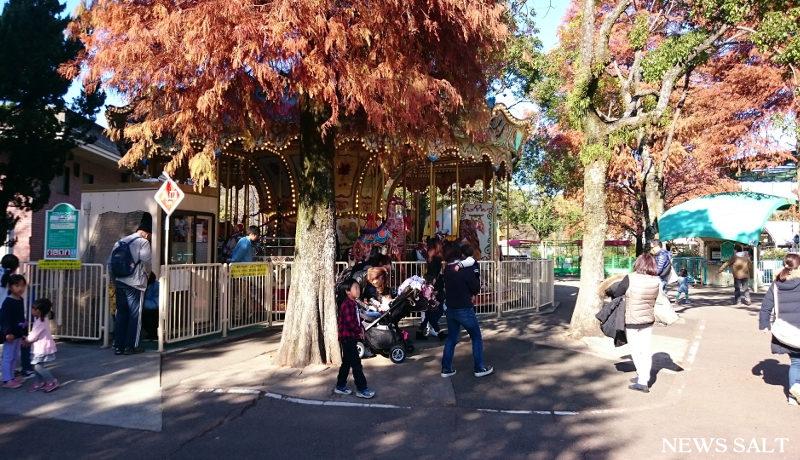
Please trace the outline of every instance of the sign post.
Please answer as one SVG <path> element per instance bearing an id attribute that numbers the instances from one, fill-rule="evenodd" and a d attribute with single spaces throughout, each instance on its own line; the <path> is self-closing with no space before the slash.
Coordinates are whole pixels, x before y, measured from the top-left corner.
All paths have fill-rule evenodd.
<path id="1" fill-rule="evenodd" d="M 80 211 L 68 203 L 60 203 L 50 210 L 46 210 L 45 235 L 45 244 L 44 259 L 39 261 L 39 269 L 45 269 L 58 270 L 58 293 L 63 292 L 65 270 L 81 270 L 81 262 L 78 257 L 79 241 Z M 55 311 L 57 315 L 57 323 L 60 327 L 63 323 L 63 296 L 59 295 L 56 300 Z"/>
<path id="2" fill-rule="evenodd" d="M 164 333 L 167 296 L 170 294 L 169 284 L 168 268 L 169 258 L 169 243 L 170 221 L 171 215 L 185 197 L 184 193 L 177 184 L 165 173 L 162 174 L 167 178 L 155 195 L 156 201 L 166 214 L 165 218 L 164 249 L 164 257 L 162 278 L 164 281 L 161 292 L 166 294 L 166 296 L 160 296 L 159 303 L 159 325 L 158 329 L 159 351 L 163 351 L 164 337 Z"/>

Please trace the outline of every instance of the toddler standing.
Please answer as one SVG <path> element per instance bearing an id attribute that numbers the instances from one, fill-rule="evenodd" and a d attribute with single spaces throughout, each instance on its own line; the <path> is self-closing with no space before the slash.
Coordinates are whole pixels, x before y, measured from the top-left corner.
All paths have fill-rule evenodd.
<path id="1" fill-rule="evenodd" d="M 678 302 L 682 293 L 685 295 L 685 300 L 684 304 L 690 304 L 689 297 L 689 284 L 696 282 L 693 278 L 689 276 L 687 271 L 685 268 L 680 270 L 679 276 L 677 279 L 677 286 L 678 284 L 677 294 L 675 300 L 676 304 Z"/>
<path id="2" fill-rule="evenodd" d="M 32 306 L 32 315 L 35 319 L 33 327 L 25 340 L 26 343 L 32 346 L 32 363 L 34 366 L 35 378 L 35 382 L 27 391 L 32 392 L 43 390 L 46 392 L 50 392 L 56 389 L 59 385 L 58 380 L 44 367 L 44 363 L 50 362 L 56 360 L 56 345 L 51 334 L 50 321 L 54 316 L 52 310 L 52 302 L 48 299 L 38 299 Z"/>

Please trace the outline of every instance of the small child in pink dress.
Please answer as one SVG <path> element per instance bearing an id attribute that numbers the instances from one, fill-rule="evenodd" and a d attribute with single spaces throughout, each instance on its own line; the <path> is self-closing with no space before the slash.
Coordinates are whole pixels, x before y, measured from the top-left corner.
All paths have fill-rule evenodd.
<path id="1" fill-rule="evenodd" d="M 58 380 L 54 378 L 51 372 L 44 368 L 44 364 L 56 360 L 56 345 L 51 333 L 50 325 L 50 321 L 54 316 L 52 309 L 52 301 L 43 298 L 34 302 L 31 309 L 31 314 L 35 319 L 33 327 L 25 340 L 26 343 L 32 346 L 31 352 L 32 356 L 31 362 L 34 366 L 35 378 L 35 382 L 28 390 L 28 392 L 34 392 L 42 390 L 48 393 L 56 389 L 59 385 Z"/>

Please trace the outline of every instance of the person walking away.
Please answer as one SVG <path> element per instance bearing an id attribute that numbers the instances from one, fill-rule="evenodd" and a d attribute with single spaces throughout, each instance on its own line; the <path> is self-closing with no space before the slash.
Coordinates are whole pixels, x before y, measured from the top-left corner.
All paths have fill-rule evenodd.
<path id="1" fill-rule="evenodd" d="M 2 304 L 8 295 L 8 289 L 7 282 L 9 277 L 18 271 L 20 264 L 19 260 L 14 254 L 7 254 L 0 259 L 0 314 L 2 311 Z M 31 363 L 31 350 L 29 346 L 24 346 L 21 342 L 20 351 L 20 360 L 21 372 L 19 373 L 24 379 L 28 379 L 34 377 L 33 367 Z M 22 332 L 27 332 L 25 327 Z"/>
<path id="2" fill-rule="evenodd" d="M 446 313 L 449 334 L 444 347 L 441 373 L 441 377 L 450 377 L 456 374 L 456 370 L 452 366 L 455 348 L 459 340 L 459 333 L 462 326 L 467 330 L 472 342 L 474 373 L 475 377 L 482 377 L 493 373 L 493 367 L 484 365 L 483 358 L 483 351 L 482 336 L 478 320 L 474 310 L 473 297 L 480 292 L 480 282 L 471 270 L 456 270 L 455 267 L 462 254 L 457 244 L 449 244 L 444 247 L 444 257 L 447 264 L 444 274 Z"/>
<path id="3" fill-rule="evenodd" d="M 675 301 L 676 303 L 680 300 L 681 294 L 684 294 L 685 298 L 684 304 L 690 304 L 689 295 L 689 284 L 694 284 L 695 280 L 689 276 L 688 271 L 684 268 L 680 271 L 677 283 L 678 287 Z"/>
<path id="4" fill-rule="evenodd" d="M 666 294 L 666 284 L 672 270 L 672 261 L 673 255 L 670 251 L 663 249 L 661 241 L 657 239 L 653 239 L 650 243 L 650 254 L 654 257 L 657 270 L 657 275 L 660 279 L 661 290 Z"/>
<path id="5" fill-rule="evenodd" d="M 423 317 L 416 335 L 416 339 L 421 340 L 427 340 L 427 336 L 431 336 L 438 337 L 440 341 L 447 338 L 447 333 L 441 332 L 439 321 L 444 312 L 445 293 L 443 271 L 445 265 L 443 256 L 442 243 L 439 238 L 433 238 L 428 243 L 426 269 L 424 279 L 427 284 L 432 286 L 437 303 L 439 304 L 437 308 L 423 312 Z"/>
<path id="6" fill-rule="evenodd" d="M 661 288 L 661 284 L 656 262 L 654 257 L 647 253 L 639 255 L 634 264 L 634 272 L 625 276 L 615 289 L 613 297 L 625 296 L 625 332 L 632 359 L 638 376 L 633 378 L 628 389 L 649 393 L 649 383 L 652 366 L 652 355 L 651 346 L 653 325 L 655 321 L 655 304 Z"/>
<path id="7" fill-rule="evenodd" d="M 3 338 L 1 369 L 3 382 L 2 387 L 13 389 L 21 387 L 25 379 L 21 376 L 15 377 L 16 360 L 20 352 L 20 346 L 26 324 L 24 301 L 22 297 L 25 291 L 27 283 L 23 275 L 13 274 L 7 279 L 8 295 L 3 303 L 0 319 L 0 332 Z"/>
<path id="8" fill-rule="evenodd" d="M 232 263 L 243 262 L 253 262 L 253 250 L 252 243 L 256 241 L 260 235 L 260 229 L 256 226 L 250 226 L 247 235 L 239 239 L 237 244 L 232 253 L 231 261 Z"/>
<path id="9" fill-rule="evenodd" d="M 51 372 L 44 367 L 44 364 L 55 360 L 57 348 L 51 333 L 50 322 L 54 317 L 52 310 L 52 303 L 49 299 L 43 298 L 33 302 L 31 314 L 34 318 L 34 324 L 32 329 L 25 340 L 26 343 L 32 347 L 33 362 L 35 374 L 35 383 L 28 390 L 28 392 L 34 392 L 42 390 L 47 393 L 51 392 L 59 386 L 58 380 L 54 378 Z"/>
<path id="10" fill-rule="evenodd" d="M 357 389 L 356 396 L 368 399 L 375 396 L 375 392 L 369 389 L 357 348 L 357 342 L 364 339 L 364 331 L 360 318 L 356 301 L 360 296 L 360 287 L 358 281 L 352 278 L 344 281 L 340 288 L 339 296 L 340 300 L 337 319 L 338 327 L 338 334 L 342 355 L 342 362 L 338 374 L 334 392 L 338 394 L 347 395 L 353 394 L 347 386 L 347 378 L 351 370 Z"/>
<path id="11" fill-rule="evenodd" d="M 717 273 L 722 273 L 726 267 L 730 266 L 734 281 L 734 300 L 733 305 L 738 305 L 741 297 L 743 299 L 743 303 L 749 306 L 751 303 L 749 289 L 749 279 L 752 268 L 751 260 L 748 252 L 743 250 L 742 245 L 735 245 L 734 249 L 735 251 L 734 256 L 727 260 L 719 269 Z"/>
<path id="12" fill-rule="evenodd" d="M 114 337 L 114 355 L 129 355 L 144 352 L 143 348 L 139 347 L 141 327 L 141 314 L 148 277 L 147 273 L 151 272 L 151 264 L 152 258 L 150 240 L 152 232 L 152 217 L 148 212 L 144 212 L 140 224 L 134 233 L 117 241 L 112 250 L 107 264 L 109 273 L 113 276 L 116 295 L 116 305 Z"/>
<path id="13" fill-rule="evenodd" d="M 159 315 L 158 309 L 159 305 L 159 294 L 160 284 L 152 271 L 148 278 L 148 284 L 145 293 L 142 314 L 142 327 L 147 335 L 147 340 L 157 340 L 158 323 Z"/>
<path id="14" fill-rule="evenodd" d="M 800 257 L 796 254 L 787 254 L 783 259 L 784 267 L 779 273 L 774 281 L 765 294 L 759 314 L 759 329 L 767 333 L 772 329 L 770 320 L 773 310 L 777 308 L 776 317 L 788 323 L 796 328 L 800 328 Z M 790 362 L 788 373 L 788 381 L 789 391 L 788 404 L 795 406 L 800 405 L 800 349 L 781 342 L 774 336 L 772 336 L 771 345 L 772 354 L 788 354 Z"/>

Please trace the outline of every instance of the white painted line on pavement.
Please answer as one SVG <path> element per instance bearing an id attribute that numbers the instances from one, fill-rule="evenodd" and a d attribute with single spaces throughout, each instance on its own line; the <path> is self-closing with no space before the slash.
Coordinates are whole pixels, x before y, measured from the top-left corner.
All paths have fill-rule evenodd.
<path id="1" fill-rule="evenodd" d="M 705 328 L 706 320 L 701 320 L 698 326 L 699 333 L 695 337 L 695 338 L 690 347 L 687 357 L 686 361 L 687 367 L 684 369 L 687 371 L 691 370 L 691 366 L 692 367 L 697 355 L 702 337 L 702 332 Z"/>
<path id="2" fill-rule="evenodd" d="M 364 403 L 340 401 L 325 401 L 292 397 L 266 391 L 247 389 L 234 389 L 190 389 L 185 391 L 188 393 L 202 393 L 225 394 L 238 394 L 262 396 L 297 404 L 320 406 L 353 407 L 360 407 L 386 409 L 413 409 L 410 407 L 376 403 Z"/>
<path id="3" fill-rule="evenodd" d="M 480 408 L 476 411 L 482 412 L 497 413 L 517 415 L 579 415 L 579 412 L 569 411 L 558 411 L 526 410 L 511 410 L 489 409 L 480 409 Z"/>

